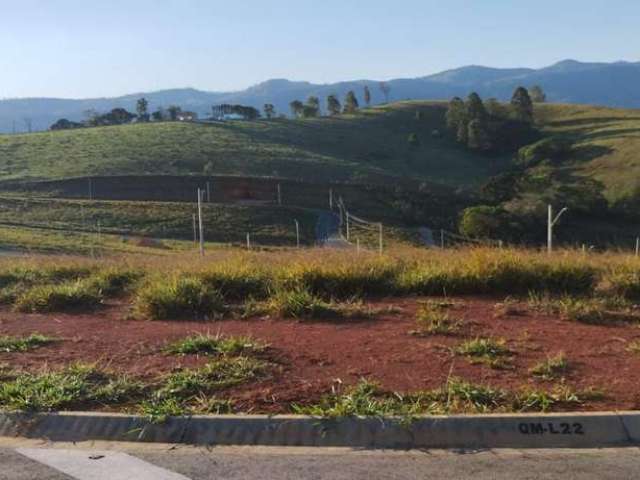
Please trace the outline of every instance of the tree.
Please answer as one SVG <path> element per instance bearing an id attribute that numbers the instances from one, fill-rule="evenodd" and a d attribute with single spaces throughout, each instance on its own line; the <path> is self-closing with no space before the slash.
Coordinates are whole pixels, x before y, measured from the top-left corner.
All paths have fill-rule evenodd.
<path id="1" fill-rule="evenodd" d="M 155 121 L 161 121 L 165 119 L 166 114 L 163 108 L 162 107 L 158 107 L 158 109 L 151 114 L 151 118 Z"/>
<path id="2" fill-rule="evenodd" d="M 508 220 L 508 214 L 502 208 L 484 205 L 466 208 L 463 212 L 458 227 L 460 234 L 470 237 L 481 238 L 499 238 L 504 235 L 503 228 Z"/>
<path id="3" fill-rule="evenodd" d="M 170 105 L 167 109 L 168 116 L 171 121 L 176 121 L 178 116 L 181 111 L 181 107 L 174 105 Z"/>
<path id="4" fill-rule="evenodd" d="M 456 136 L 457 141 L 462 144 L 467 145 L 468 137 L 468 123 L 466 119 L 466 118 L 457 125 Z"/>
<path id="5" fill-rule="evenodd" d="M 61 118 L 49 127 L 50 130 L 62 130 L 69 129 L 82 128 L 84 124 L 72 121 L 65 118 Z"/>
<path id="6" fill-rule="evenodd" d="M 265 104 L 263 108 L 264 114 L 267 119 L 271 119 L 275 117 L 276 113 L 275 112 L 275 108 L 273 104 Z"/>
<path id="7" fill-rule="evenodd" d="M 343 112 L 346 113 L 355 113 L 358 109 L 359 106 L 357 98 L 353 91 L 348 91 L 345 98 Z"/>
<path id="8" fill-rule="evenodd" d="M 467 141 L 467 145 L 470 149 L 484 152 L 488 151 L 492 148 L 491 139 L 487 128 L 486 121 L 476 118 L 469 122 L 468 126 Z"/>
<path id="9" fill-rule="evenodd" d="M 454 132 L 457 132 L 461 122 L 466 121 L 466 108 L 463 100 L 459 97 L 453 97 L 450 102 L 445 116 L 446 125 L 448 129 Z"/>
<path id="10" fill-rule="evenodd" d="M 327 110 L 329 114 L 331 116 L 340 114 L 341 109 L 341 105 L 336 95 L 332 94 L 327 97 Z"/>
<path id="11" fill-rule="evenodd" d="M 467 117 L 470 121 L 476 119 L 482 121 L 486 120 L 487 113 L 482 100 L 480 96 L 476 92 L 472 92 L 467 99 L 466 105 Z"/>
<path id="12" fill-rule="evenodd" d="M 513 115 L 517 120 L 528 123 L 533 123 L 533 103 L 527 90 L 523 87 L 518 87 L 514 92 L 511 101 L 511 108 Z"/>
<path id="13" fill-rule="evenodd" d="M 508 118 L 509 112 L 505 105 L 501 103 L 495 98 L 489 98 L 485 103 L 485 107 L 488 115 L 494 119 L 504 120 Z"/>
<path id="14" fill-rule="evenodd" d="M 544 103 L 546 100 L 546 95 L 541 86 L 537 85 L 536 85 L 531 88 L 528 92 L 533 103 Z"/>
<path id="15" fill-rule="evenodd" d="M 143 96 L 142 98 L 138 99 L 136 105 L 136 110 L 138 117 L 139 121 L 144 122 L 149 121 L 148 102 Z"/>
<path id="16" fill-rule="evenodd" d="M 86 125 L 91 126 L 98 126 L 98 122 L 99 114 L 96 109 L 90 108 L 83 112 L 84 118 L 85 116 L 85 121 Z"/>
<path id="17" fill-rule="evenodd" d="M 302 115 L 307 118 L 318 116 L 320 111 L 320 102 L 318 97 L 314 96 L 310 96 L 307 100 L 305 106 L 304 104 Z"/>
<path id="18" fill-rule="evenodd" d="M 367 85 L 365 85 L 364 88 L 364 101 L 367 107 L 369 107 L 371 102 L 371 94 L 369 89 Z"/>
<path id="19" fill-rule="evenodd" d="M 391 88 L 389 84 L 385 82 L 379 82 L 379 87 L 385 98 L 385 103 L 389 103 L 389 99 Z"/>
<path id="20" fill-rule="evenodd" d="M 293 116 L 297 118 L 301 116 L 303 113 L 304 109 L 304 105 L 301 101 L 297 100 L 293 100 L 289 105 Z"/>

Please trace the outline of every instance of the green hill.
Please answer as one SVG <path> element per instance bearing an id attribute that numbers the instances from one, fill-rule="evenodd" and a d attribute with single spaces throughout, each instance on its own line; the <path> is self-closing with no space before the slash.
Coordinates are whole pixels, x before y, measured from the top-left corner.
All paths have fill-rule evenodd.
<path id="1" fill-rule="evenodd" d="M 575 105 L 537 104 L 535 110 L 536 123 L 543 140 L 516 151 L 492 157 L 472 152 L 456 143 L 444 130 L 445 102 L 406 102 L 365 109 L 355 115 L 293 120 L 284 119 L 217 123 L 154 123 L 16 135 L 0 135 L 0 188 L 21 182 L 63 180 L 32 189 L 30 195 L 87 198 L 87 177 L 94 177 L 93 187 L 101 200 L 158 200 L 191 201 L 197 184 L 210 180 L 214 186 L 214 204 L 251 204 L 238 228 L 232 227 L 221 238 L 235 238 L 250 227 L 253 216 L 263 230 L 274 216 L 276 184 L 281 182 L 286 208 L 326 209 L 329 188 L 346 201 L 351 213 L 398 227 L 427 225 L 433 228 L 454 228 L 462 209 L 472 203 L 498 205 L 515 215 L 520 228 L 511 238 L 523 238 L 531 232 L 542 232 L 539 223 L 544 222 L 546 203 L 568 205 L 573 213 L 570 239 L 589 237 L 596 222 L 613 235 L 628 234 L 640 200 L 640 111 Z M 277 209 L 278 221 L 290 231 L 291 215 Z M 180 238 L 188 238 L 188 220 L 181 212 L 180 221 Z M 115 228 L 123 228 L 138 215 L 133 208 Z M 480 187 L 489 181 L 497 186 L 493 197 Z M 45 213 L 40 207 L 34 221 Z"/>
<path id="2" fill-rule="evenodd" d="M 431 136 L 434 130 L 443 131 L 445 104 L 429 102 L 405 102 L 383 107 L 367 109 L 356 115 L 295 120 L 245 121 L 206 124 L 180 123 L 140 124 L 38 133 L 28 135 L 0 136 L 0 180 L 19 179 L 46 179 L 93 175 L 160 174 L 187 175 L 208 173 L 262 176 L 279 176 L 320 181 L 379 181 L 391 176 L 403 176 L 454 184 L 477 184 L 490 174 L 487 164 L 449 140 Z M 412 132 L 418 135 L 419 145 L 411 145 L 407 139 Z"/>

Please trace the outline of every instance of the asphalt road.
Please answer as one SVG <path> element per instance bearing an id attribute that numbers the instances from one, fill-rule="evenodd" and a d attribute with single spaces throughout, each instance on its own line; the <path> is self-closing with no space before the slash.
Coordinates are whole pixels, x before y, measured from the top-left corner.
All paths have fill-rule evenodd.
<path id="1" fill-rule="evenodd" d="M 611 479 L 619 480 L 640 478 L 640 448 L 629 448 L 592 450 L 498 450 L 471 452 L 433 451 L 373 451 L 331 448 L 318 449 L 306 448 L 228 447 L 209 448 L 150 444 L 132 444 L 97 442 L 78 444 L 55 444 L 31 441 L 2 439 L 0 443 L 0 480 L 60 480 L 64 479 L 119 480 L 183 480 L 218 479 L 239 480 L 262 479 L 292 480 L 427 479 L 471 479 L 475 480 L 502 479 L 557 479 L 570 480 Z"/>

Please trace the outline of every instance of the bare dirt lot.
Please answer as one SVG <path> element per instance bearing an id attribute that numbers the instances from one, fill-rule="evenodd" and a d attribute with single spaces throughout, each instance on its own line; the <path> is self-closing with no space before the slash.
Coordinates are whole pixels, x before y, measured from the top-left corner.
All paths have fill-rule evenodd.
<path id="1" fill-rule="evenodd" d="M 377 381 L 386 391 L 409 392 L 437 388 L 453 376 L 475 383 L 508 389 L 543 388 L 561 382 L 576 390 L 593 388 L 605 394 L 601 400 L 586 401 L 577 410 L 640 409 L 640 355 L 628 351 L 629 343 L 640 339 L 640 328 L 634 324 L 592 325 L 538 313 L 523 302 L 513 305 L 508 314 L 496 314 L 496 304 L 501 298 L 468 297 L 455 299 L 451 314 L 462 323 L 460 331 L 452 335 L 410 335 L 416 327 L 416 311 L 423 299 L 418 298 L 392 299 L 370 302 L 376 308 L 394 306 L 390 311 L 365 320 L 352 319 L 331 321 L 295 320 L 267 317 L 219 320 L 214 322 L 129 320 L 125 303 L 114 303 L 91 314 L 20 314 L 5 308 L 0 313 L 0 335 L 18 336 L 39 333 L 59 338 L 57 342 L 29 352 L 0 354 L 0 364 L 12 370 L 37 371 L 45 366 L 53 369 L 77 362 L 97 362 L 98 366 L 146 380 L 151 380 L 181 367 L 203 365 L 208 359 L 202 356 L 173 356 L 161 351 L 166 344 L 198 332 L 227 335 L 247 335 L 270 345 L 261 355 L 277 365 L 267 379 L 222 390 L 220 398 L 233 398 L 237 411 L 281 413 L 291 412 L 291 403 L 315 403 L 337 382 L 352 384 L 363 378 Z M 452 348 L 464 341 L 478 337 L 503 338 L 512 354 L 507 368 L 495 369 L 483 364 L 473 364 L 468 358 L 452 353 Z M 563 352 L 569 366 L 560 379 L 550 382 L 534 377 L 529 370 L 539 362 Z"/>

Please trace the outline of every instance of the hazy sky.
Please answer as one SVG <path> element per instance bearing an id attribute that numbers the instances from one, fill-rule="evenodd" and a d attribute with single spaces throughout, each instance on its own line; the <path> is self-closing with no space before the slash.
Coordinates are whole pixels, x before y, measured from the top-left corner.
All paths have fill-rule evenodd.
<path id="1" fill-rule="evenodd" d="M 187 86 L 209 90 L 238 90 L 270 78 L 287 78 L 321 83 L 363 78 L 380 80 L 401 77 L 416 77 L 468 64 L 541 67 L 568 57 L 587 61 L 640 60 L 640 0 L 219 0 L 0 0 L 0 97 L 50 96 L 69 97 L 110 96 L 135 92 Z"/>

